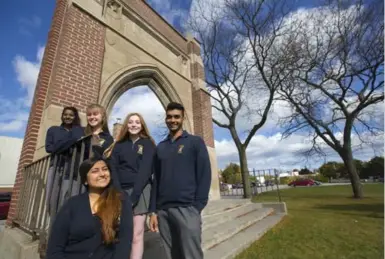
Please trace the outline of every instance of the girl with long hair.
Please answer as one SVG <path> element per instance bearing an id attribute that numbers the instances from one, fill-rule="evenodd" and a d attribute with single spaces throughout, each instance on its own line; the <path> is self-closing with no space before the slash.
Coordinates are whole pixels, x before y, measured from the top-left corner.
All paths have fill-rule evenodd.
<path id="1" fill-rule="evenodd" d="M 92 146 L 90 155 L 88 154 L 90 157 L 96 154 L 98 156 L 102 155 L 107 148 L 110 147 L 113 142 L 113 138 L 110 133 L 108 128 L 108 124 L 107 115 L 104 107 L 98 104 L 90 104 L 86 109 L 87 125 L 85 129 L 85 136 L 91 136 L 90 141 L 90 145 Z M 86 150 L 90 150 L 87 147 Z"/>
<path id="2" fill-rule="evenodd" d="M 143 255 L 144 237 L 144 232 L 146 216 L 149 210 L 149 204 L 151 184 L 152 166 L 153 157 L 155 150 L 155 145 L 154 141 L 150 135 L 143 117 L 137 113 L 128 114 L 114 143 L 105 153 L 107 157 L 110 157 L 113 172 L 118 174 L 114 177 L 120 181 L 115 183 L 117 188 L 121 188 L 131 196 L 131 200 L 133 204 L 134 222 L 134 231 L 131 255 L 130 259 L 141 259 Z"/>
<path id="3" fill-rule="evenodd" d="M 107 163 L 104 159 L 95 156 L 81 163 L 79 169 L 79 173 L 82 184 L 86 187 L 86 192 L 72 197 L 65 203 L 59 211 L 52 226 L 46 254 L 46 259 L 62 259 L 66 258 L 77 259 L 91 258 L 96 259 L 119 259 L 128 258 L 130 254 L 130 245 L 132 238 L 132 212 L 131 203 L 126 193 L 118 191 L 112 184 L 111 172 Z"/>

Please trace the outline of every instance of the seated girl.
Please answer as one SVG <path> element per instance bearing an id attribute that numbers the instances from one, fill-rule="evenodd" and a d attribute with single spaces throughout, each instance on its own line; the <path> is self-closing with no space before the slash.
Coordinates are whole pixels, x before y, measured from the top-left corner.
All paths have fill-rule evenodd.
<path id="1" fill-rule="evenodd" d="M 129 258 L 130 254 L 132 238 L 133 226 L 132 205 L 128 196 L 123 192 L 119 192 L 113 187 L 111 178 L 110 169 L 103 158 L 93 157 L 80 164 L 79 173 L 82 182 L 88 191 L 76 196 L 71 197 L 62 207 L 57 214 L 51 229 L 47 250 L 46 259 L 82 259 L 86 258 L 97 259 L 118 259 Z"/>

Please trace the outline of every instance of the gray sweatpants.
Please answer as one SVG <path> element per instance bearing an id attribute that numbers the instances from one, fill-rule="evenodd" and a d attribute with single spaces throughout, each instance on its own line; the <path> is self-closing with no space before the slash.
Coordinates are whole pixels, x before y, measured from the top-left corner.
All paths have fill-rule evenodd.
<path id="1" fill-rule="evenodd" d="M 159 230 L 161 238 L 166 254 L 169 259 L 203 259 L 203 252 L 201 246 L 201 228 L 202 222 L 200 213 L 194 207 L 190 206 L 191 207 L 176 207 L 158 211 Z"/>

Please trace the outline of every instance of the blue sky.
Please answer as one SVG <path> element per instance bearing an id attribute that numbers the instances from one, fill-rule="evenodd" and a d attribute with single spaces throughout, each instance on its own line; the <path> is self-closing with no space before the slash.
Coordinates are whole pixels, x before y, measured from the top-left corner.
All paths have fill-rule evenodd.
<path id="1" fill-rule="evenodd" d="M 23 137 L 28 114 L 42 55 L 55 5 L 55 1 L 41 1 L 13 0 L 2 3 L 2 14 L 0 18 L 0 29 L 3 36 L 0 44 L 0 136 Z M 254 138 L 248 151 L 250 168 L 286 168 L 303 167 L 306 163 L 291 151 L 305 142 L 303 136 L 295 136 L 282 142 L 280 140 L 280 128 L 272 120 Z M 118 101 L 110 118 L 110 124 L 118 117 L 123 119 L 125 114 L 131 110 L 126 106 L 136 107 L 137 111 L 147 115 L 147 121 L 156 138 L 161 138 L 156 135 L 162 125 L 164 112 L 154 94 L 147 87 L 140 87 L 125 93 Z M 190 6 L 193 0 L 149 0 L 148 3 L 176 28 L 183 33 L 183 22 L 189 14 Z M 223 167 L 230 162 L 238 162 L 238 157 L 234 146 L 227 130 L 215 127 L 215 135 L 219 166 Z M 367 159 L 376 154 L 370 147 L 356 153 L 358 158 Z M 298 7 L 309 8 L 312 1 L 301 0 L 296 2 Z M 331 151 L 327 160 L 338 160 L 337 156 Z M 308 166 L 315 167 L 324 162 L 323 158 Z"/>

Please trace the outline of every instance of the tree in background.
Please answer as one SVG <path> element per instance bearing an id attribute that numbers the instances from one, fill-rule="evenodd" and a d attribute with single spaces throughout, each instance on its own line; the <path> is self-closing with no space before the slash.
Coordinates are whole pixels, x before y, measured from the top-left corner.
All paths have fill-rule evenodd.
<path id="1" fill-rule="evenodd" d="M 330 148 L 339 154 L 352 184 L 353 197 L 358 198 L 363 197 L 362 185 L 360 181 L 358 164 L 353 158 L 353 148 L 359 148 L 362 143 L 373 143 L 373 139 L 383 137 L 383 114 L 379 113 L 383 111 L 384 89 L 384 2 L 378 0 L 358 1 L 348 0 L 344 1 L 336 0 L 328 0 L 325 6 L 319 7 L 317 12 L 313 12 L 304 19 L 290 20 L 291 24 L 301 24 L 301 30 L 296 25 L 281 51 L 286 53 L 287 59 L 291 66 L 292 75 L 281 84 L 280 92 L 283 99 L 290 103 L 293 113 L 282 120 L 282 125 L 285 129 L 283 136 L 287 137 L 295 133 L 308 135 L 312 149 L 307 151 L 308 156 L 321 154 L 326 156 L 325 149 Z M 331 177 L 336 177 L 336 170 L 330 170 L 331 164 L 323 168 L 323 172 Z"/>
<path id="2" fill-rule="evenodd" d="M 362 179 L 366 179 L 370 177 L 384 177 L 384 157 L 377 156 L 366 162 L 354 158 L 354 163 L 360 178 Z M 345 178 L 349 177 L 348 171 L 344 163 L 332 161 L 333 162 L 328 162 L 322 165 L 319 169 L 320 174 L 330 179 Z"/>
<path id="3" fill-rule="evenodd" d="M 250 183 L 246 150 L 253 137 L 265 124 L 272 108 L 275 95 L 280 83 L 285 77 L 285 71 L 290 72 L 283 67 L 288 64 L 284 62 L 285 56 L 276 55 L 275 45 L 279 44 L 281 27 L 286 16 L 290 11 L 288 4 L 289 0 L 246 0 L 238 1 L 228 0 L 218 1 L 196 0 L 191 11 L 192 15 L 186 26 L 193 32 L 201 43 L 202 56 L 204 64 L 207 87 L 212 100 L 213 116 L 213 122 L 218 126 L 228 130 L 234 142 L 238 152 L 245 198 L 251 197 Z M 245 128 L 240 130 L 239 123 L 242 119 L 247 121 Z"/>
<path id="4" fill-rule="evenodd" d="M 377 157 L 374 157 L 369 161 L 364 164 L 362 175 L 362 178 L 377 177 L 383 178 L 384 176 L 384 157 L 380 156 L 375 156 Z"/>
<path id="5" fill-rule="evenodd" d="M 342 163 L 340 163 L 332 161 L 333 162 L 328 162 L 322 165 L 319 169 L 319 173 L 330 180 L 331 179 L 335 179 L 340 177 L 340 172 L 342 167 L 343 167 Z"/>
<path id="6" fill-rule="evenodd" d="M 225 183 L 231 184 L 240 183 L 242 182 L 241 170 L 239 165 L 234 163 L 230 163 L 221 173 L 222 177 L 222 181 Z"/>
<path id="7" fill-rule="evenodd" d="M 305 168 L 307 167 L 303 168 L 299 171 L 299 175 L 306 175 L 314 173 L 313 172 L 307 168 Z"/>

